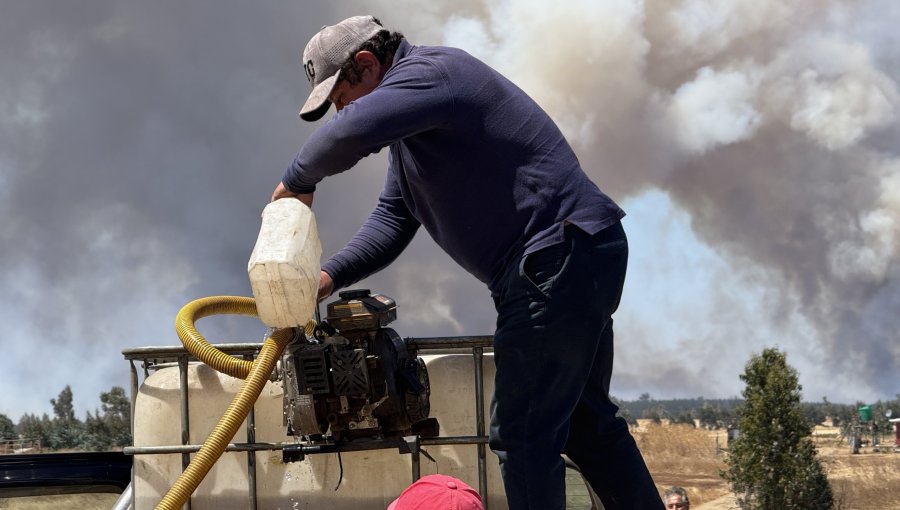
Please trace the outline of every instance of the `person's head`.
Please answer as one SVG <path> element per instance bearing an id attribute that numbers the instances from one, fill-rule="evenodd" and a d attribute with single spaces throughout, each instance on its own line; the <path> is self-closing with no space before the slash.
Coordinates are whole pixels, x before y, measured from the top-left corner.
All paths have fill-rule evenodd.
<path id="1" fill-rule="evenodd" d="M 668 510 L 672 509 L 681 510 L 689 510 L 690 504 L 686 490 L 682 487 L 674 486 L 665 491 L 664 496 L 665 508 Z"/>
<path id="2" fill-rule="evenodd" d="M 332 102 L 339 111 L 350 102 L 370 93 L 377 86 L 392 63 L 393 56 L 403 37 L 400 33 L 387 31 L 376 17 L 366 15 L 348 18 L 335 25 L 323 27 L 309 42 L 304 50 L 303 65 L 307 77 L 313 89 L 300 112 L 301 119 L 309 121 L 319 120 L 326 112 Z"/>
<path id="3" fill-rule="evenodd" d="M 436 474 L 423 477 L 404 490 L 398 498 L 388 506 L 386 510 L 483 510 L 482 500 L 477 492 L 470 486 L 458 479 L 446 475 Z"/>

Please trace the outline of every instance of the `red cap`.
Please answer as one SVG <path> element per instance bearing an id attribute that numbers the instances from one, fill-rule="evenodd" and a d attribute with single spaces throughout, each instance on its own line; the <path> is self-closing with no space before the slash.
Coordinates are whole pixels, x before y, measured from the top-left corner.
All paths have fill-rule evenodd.
<path id="1" fill-rule="evenodd" d="M 387 510 L 483 510 L 482 500 L 477 492 L 471 487 L 457 478 L 439 474 L 422 477 L 401 493 L 400 497 L 389 505 Z"/>

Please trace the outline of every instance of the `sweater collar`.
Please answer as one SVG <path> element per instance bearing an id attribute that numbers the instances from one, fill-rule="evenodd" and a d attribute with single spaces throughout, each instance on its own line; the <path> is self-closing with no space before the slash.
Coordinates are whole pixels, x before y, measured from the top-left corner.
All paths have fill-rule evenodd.
<path id="1" fill-rule="evenodd" d="M 391 64 L 391 67 L 387 70 L 389 71 L 401 60 L 407 56 L 411 52 L 414 47 L 404 38 L 400 43 L 397 49 L 394 54 Z"/>

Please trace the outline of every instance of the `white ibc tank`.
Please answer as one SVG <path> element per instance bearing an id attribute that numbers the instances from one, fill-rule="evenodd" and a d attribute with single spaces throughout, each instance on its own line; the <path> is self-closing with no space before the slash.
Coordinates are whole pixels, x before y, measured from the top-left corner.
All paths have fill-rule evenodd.
<path id="1" fill-rule="evenodd" d="M 384 510 L 412 481 L 411 456 L 394 449 L 308 455 L 302 462 L 284 463 L 280 451 L 226 452 L 218 461 L 191 498 L 192 510 L 243 510 L 249 507 L 249 476 L 248 455 L 254 455 L 258 510 Z M 442 436 L 463 436 L 476 434 L 474 372 L 474 360 L 470 354 L 424 356 L 431 381 L 431 415 L 439 420 Z M 134 407 L 134 445 L 139 447 L 180 445 L 180 381 L 178 367 L 167 367 L 152 373 L 141 385 Z M 192 363 L 188 369 L 189 433 L 188 444 L 200 444 L 206 439 L 238 390 L 242 381 L 219 373 L 204 365 Z M 180 454 L 135 455 L 134 464 L 136 510 L 152 510 L 182 472 Z M 478 453 L 475 445 L 424 446 L 430 457 L 421 456 L 421 476 L 440 472 L 458 478 L 478 489 Z M 269 381 L 255 405 L 255 441 L 266 443 L 290 442 L 296 439 L 286 435 L 283 423 L 281 385 Z M 508 509 L 496 457 L 487 451 L 487 476 L 490 510 Z M 487 353 L 483 359 L 485 394 L 490 395 L 493 389 L 494 367 L 492 356 Z M 246 442 L 246 421 L 233 440 L 237 443 Z M 485 416 L 489 416 L 489 397 L 484 404 Z"/>
<path id="2" fill-rule="evenodd" d="M 316 308 L 320 271 L 321 244 L 318 235 L 315 218 L 310 208 L 295 198 L 283 198 L 270 203 L 263 210 L 260 232 L 248 264 L 248 272 L 260 320 L 269 327 L 281 328 L 303 326 L 313 315 Z"/>

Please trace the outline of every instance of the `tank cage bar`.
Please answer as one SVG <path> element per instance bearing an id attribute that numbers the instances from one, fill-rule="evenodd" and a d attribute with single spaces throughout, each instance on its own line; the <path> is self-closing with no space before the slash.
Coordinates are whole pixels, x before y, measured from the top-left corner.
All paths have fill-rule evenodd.
<path id="1" fill-rule="evenodd" d="M 486 510 L 488 506 L 486 447 L 488 440 L 485 429 L 483 354 L 492 351 L 493 336 L 458 336 L 454 337 L 406 338 L 407 343 L 422 354 L 457 354 L 471 352 L 474 362 L 476 417 L 474 436 L 442 436 L 431 438 L 408 436 L 401 439 L 363 439 L 341 444 L 322 442 L 307 444 L 293 442 L 261 443 L 255 441 L 255 416 L 252 407 L 248 419 L 246 443 L 230 443 L 225 452 L 247 451 L 249 509 L 257 509 L 256 462 L 255 452 L 265 450 L 282 450 L 285 461 L 300 461 L 305 455 L 398 448 L 399 454 L 411 454 L 412 482 L 420 479 L 420 452 L 422 446 L 459 445 L 476 445 L 479 492 Z M 179 366 L 182 445 L 143 447 L 126 447 L 123 452 L 128 455 L 163 454 L 182 454 L 182 470 L 186 469 L 190 459 L 190 454 L 198 451 L 202 445 L 187 444 L 190 436 L 187 375 L 188 363 L 196 360 L 183 346 L 162 346 L 126 349 L 121 352 L 130 365 L 131 383 L 131 429 L 134 436 L 134 409 L 139 387 L 139 377 L 135 362 L 139 361 L 146 379 L 151 371 L 170 366 Z M 224 353 L 252 360 L 262 347 L 262 343 L 233 343 L 215 345 Z M 134 473 L 132 469 L 132 488 L 134 485 Z M 134 508 L 134 495 L 132 491 L 132 508 Z M 190 499 L 185 507 L 190 510 Z"/>

